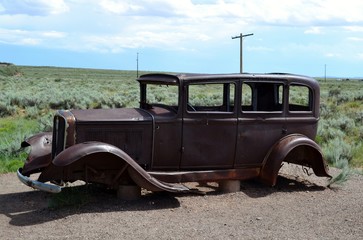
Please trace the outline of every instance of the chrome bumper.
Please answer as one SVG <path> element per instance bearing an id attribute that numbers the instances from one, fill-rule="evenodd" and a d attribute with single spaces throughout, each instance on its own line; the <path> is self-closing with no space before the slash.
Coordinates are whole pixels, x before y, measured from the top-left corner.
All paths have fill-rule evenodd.
<path id="1" fill-rule="evenodd" d="M 57 193 L 61 192 L 61 187 L 56 185 L 44 183 L 39 181 L 33 180 L 21 174 L 22 169 L 20 167 L 17 171 L 17 176 L 20 181 L 24 184 L 35 189 L 36 189 L 47 192 L 53 193 Z"/>

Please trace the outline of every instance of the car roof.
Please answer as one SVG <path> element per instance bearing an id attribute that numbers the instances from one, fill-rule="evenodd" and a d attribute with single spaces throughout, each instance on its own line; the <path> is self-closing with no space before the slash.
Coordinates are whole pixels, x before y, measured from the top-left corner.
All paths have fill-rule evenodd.
<path id="1" fill-rule="evenodd" d="M 313 86 L 318 84 L 316 80 L 310 77 L 295 74 L 285 73 L 245 73 L 215 74 L 206 74 L 184 73 L 176 73 L 172 74 L 168 73 L 149 73 L 141 76 L 137 79 L 140 83 L 163 84 L 176 85 L 180 85 L 184 82 L 203 82 L 207 81 L 214 82 L 212 81 L 231 80 L 236 80 L 234 79 L 248 80 L 269 81 L 284 80 L 290 82 L 298 83 Z"/>

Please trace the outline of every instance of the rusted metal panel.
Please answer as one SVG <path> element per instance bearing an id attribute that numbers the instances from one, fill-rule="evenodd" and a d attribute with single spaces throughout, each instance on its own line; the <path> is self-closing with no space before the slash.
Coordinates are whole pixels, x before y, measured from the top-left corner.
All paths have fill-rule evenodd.
<path id="1" fill-rule="evenodd" d="M 88 141 L 98 141 L 111 144 L 123 150 L 129 155 L 140 165 L 146 169 L 150 168 L 152 152 L 152 118 L 150 114 L 140 109 L 131 109 L 125 108 L 123 109 L 108 109 L 86 110 L 73 110 L 72 112 L 77 120 L 76 130 L 75 133 L 76 143 L 80 143 Z"/>
<path id="2" fill-rule="evenodd" d="M 182 158 L 180 168 L 185 170 L 188 169 L 224 169 L 233 168 L 235 154 L 237 130 L 237 117 L 233 114 L 225 116 L 216 116 L 212 114 L 199 114 L 197 120 L 191 116 L 185 117 L 183 123 L 183 143 Z"/>
<path id="3" fill-rule="evenodd" d="M 259 177 L 261 181 L 269 185 L 274 186 L 276 183 L 277 176 L 280 169 L 283 161 L 293 163 L 312 168 L 317 176 L 327 177 L 331 178 L 328 172 L 328 167 L 323 158 L 321 150 L 319 146 L 315 142 L 303 135 L 299 134 L 292 134 L 281 139 L 271 148 L 269 152 L 266 156 L 264 160 L 263 166 Z"/>
<path id="4" fill-rule="evenodd" d="M 157 172 L 153 171 L 148 173 L 159 180 L 172 183 L 189 182 L 208 182 L 217 181 L 217 182 L 225 180 L 245 180 L 259 177 L 260 171 L 260 167 L 251 168 L 235 169 L 219 170 L 197 171 L 198 170 L 192 171 Z"/>
<path id="5" fill-rule="evenodd" d="M 175 118 L 168 121 L 162 121 L 159 119 L 155 119 L 154 134 L 154 155 L 152 164 L 151 169 L 159 169 L 178 170 L 180 165 L 182 150 L 182 123 L 181 119 Z"/>
<path id="6" fill-rule="evenodd" d="M 43 171 L 40 177 L 40 181 L 48 181 L 53 179 L 56 174 L 63 173 L 63 175 L 56 176 L 65 181 L 83 180 L 89 182 L 102 183 L 114 187 L 116 187 L 121 184 L 130 184 L 130 181 L 136 182 L 139 186 L 154 191 L 170 191 L 174 192 L 179 191 L 186 191 L 190 190 L 182 185 L 174 184 L 168 184 L 161 181 L 157 180 L 148 173 L 128 155 L 125 152 L 114 146 L 109 144 L 98 142 L 86 142 L 84 143 L 77 144 L 65 150 L 57 156 L 52 162 L 52 166 L 49 171 Z"/>
<path id="7" fill-rule="evenodd" d="M 33 136 L 27 139 L 23 142 L 21 144 L 22 147 L 31 147 L 30 153 L 29 153 L 22 170 L 23 175 L 28 176 L 33 173 L 39 172 L 50 164 L 51 160 L 52 137 L 52 132 L 43 132 L 45 133 L 40 133 Z"/>
<path id="8" fill-rule="evenodd" d="M 133 108 L 117 108 L 115 109 L 94 109 L 88 110 L 71 110 L 72 114 L 76 117 L 78 123 L 82 124 L 83 123 L 91 123 L 96 125 L 101 123 L 110 122 L 120 124 L 133 122 L 132 123 L 142 122 L 146 123 L 147 122 L 151 122 L 151 118 L 149 114 L 141 109 Z"/>
<path id="9" fill-rule="evenodd" d="M 284 131 L 285 125 L 285 118 L 281 116 L 279 117 L 272 117 L 266 116 L 263 118 L 259 116 L 253 116 L 247 117 L 239 118 L 238 127 L 237 152 L 236 153 L 236 167 L 241 167 L 249 165 L 257 165 L 261 166 L 265 156 L 274 143 L 280 139 L 285 136 L 286 132 Z"/>

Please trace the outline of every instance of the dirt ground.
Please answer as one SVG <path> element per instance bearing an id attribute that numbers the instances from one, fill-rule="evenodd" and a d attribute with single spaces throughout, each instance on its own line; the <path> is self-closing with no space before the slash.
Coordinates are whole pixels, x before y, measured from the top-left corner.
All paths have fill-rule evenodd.
<path id="1" fill-rule="evenodd" d="M 206 191 L 206 195 L 194 195 L 163 193 L 145 193 L 140 200 L 126 202 L 118 199 L 115 193 L 101 190 L 92 192 L 87 203 L 80 206 L 65 207 L 58 209 L 49 209 L 50 194 L 31 189 L 21 184 L 18 180 L 15 173 L 0 175 L 0 239 L 127 239 L 356 239 L 363 239 L 363 175 L 352 175 L 349 180 L 342 185 L 327 189 L 327 179 L 304 175 L 301 169 L 294 166 L 284 166 L 282 170 L 276 186 L 272 188 L 253 181 L 242 182 L 240 192 L 224 194 L 217 191 L 215 183 L 199 188 Z M 334 175 L 338 174 L 338 170 L 332 168 L 331 173 Z"/>

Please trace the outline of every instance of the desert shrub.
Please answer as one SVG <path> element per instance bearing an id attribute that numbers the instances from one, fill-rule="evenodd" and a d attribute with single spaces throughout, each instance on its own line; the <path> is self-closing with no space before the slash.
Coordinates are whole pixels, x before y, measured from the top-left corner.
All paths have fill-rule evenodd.
<path id="1" fill-rule="evenodd" d="M 52 111 L 49 112 L 39 117 L 38 118 L 37 122 L 38 120 L 39 131 L 45 132 L 52 131 L 53 126 L 53 122 L 54 112 Z"/>
<path id="2" fill-rule="evenodd" d="M 16 108 L 14 106 L 6 105 L 0 102 L 0 117 L 5 117 L 13 115 L 16 111 Z"/>
<path id="3" fill-rule="evenodd" d="M 324 119 L 328 119 L 334 117 L 338 111 L 338 109 L 336 105 L 330 103 L 326 103 L 322 102 L 320 105 L 320 117 Z"/>
<path id="4" fill-rule="evenodd" d="M 347 105 L 347 107 L 355 109 L 358 109 L 361 105 L 361 103 L 357 101 L 351 101 L 353 102 L 349 102 Z"/>
<path id="5" fill-rule="evenodd" d="M 358 101 L 362 101 L 363 99 L 363 90 L 360 89 L 360 91 L 356 93 L 355 100 Z"/>
<path id="6" fill-rule="evenodd" d="M 357 167 L 362 167 L 363 157 L 363 145 L 361 142 L 354 148 L 353 153 L 353 158 L 351 162 L 350 162 L 352 166 Z"/>
<path id="7" fill-rule="evenodd" d="M 122 108 L 127 106 L 128 105 L 128 101 L 126 97 L 118 95 L 119 96 L 113 96 L 112 99 L 112 108 Z"/>
<path id="8" fill-rule="evenodd" d="M 0 124 L 1 128 L 0 129 L 0 160 L 8 159 L 12 156 L 16 158 L 18 156 L 24 151 L 20 149 L 20 144 L 25 138 L 30 136 L 39 131 L 39 129 L 36 121 L 32 120 L 31 121 L 22 119 L 15 120 L 11 118 L 4 118 L 6 119 L 1 119 Z"/>
<path id="9" fill-rule="evenodd" d="M 355 94 L 352 92 L 344 92 L 340 94 L 336 99 L 337 104 L 340 104 L 351 101 L 354 101 L 355 97 Z"/>
<path id="10" fill-rule="evenodd" d="M 331 97 L 336 97 L 340 95 L 341 91 L 339 88 L 332 88 L 334 89 L 330 89 L 328 93 L 328 96 Z"/>
<path id="11" fill-rule="evenodd" d="M 353 146 L 347 143 L 341 139 L 339 138 L 334 138 L 326 143 L 326 145 L 323 145 L 323 149 L 325 149 L 324 153 L 325 157 L 330 164 L 338 168 L 343 168 L 347 166 L 352 159 L 353 157 Z"/>
<path id="12" fill-rule="evenodd" d="M 319 122 L 317 135 L 318 135 L 321 141 L 320 143 L 328 142 L 328 141 L 333 139 L 337 137 L 341 138 L 341 139 L 345 137 L 346 134 L 340 128 L 333 124 L 334 120 L 335 119 L 328 119 L 322 118 Z"/>
<path id="13" fill-rule="evenodd" d="M 18 76 L 23 74 L 21 70 L 16 66 L 12 64 L 8 64 L 4 65 L 1 65 L 0 68 L 0 75 L 12 77 L 10 76 Z"/>
<path id="14" fill-rule="evenodd" d="M 34 106 L 28 106 L 30 107 L 25 107 L 26 118 L 29 119 L 36 119 L 41 115 L 40 113 L 40 109 L 38 107 Z"/>
<path id="15" fill-rule="evenodd" d="M 350 165 L 345 165 L 340 169 L 342 169 L 341 173 L 336 176 L 335 176 L 331 179 L 329 185 L 327 186 L 330 186 L 334 184 L 341 184 L 347 181 L 353 171 L 352 170 L 349 166 Z"/>
<path id="16" fill-rule="evenodd" d="M 354 130 L 355 126 L 355 122 L 354 119 L 352 119 L 344 115 L 341 115 L 336 118 L 331 119 L 327 120 L 330 121 L 330 126 L 334 128 L 337 128 L 346 133 L 348 133 Z"/>
<path id="17" fill-rule="evenodd" d="M 347 116 L 346 115 L 336 114 L 332 115 L 328 110 L 326 115 L 324 112 L 320 115 L 322 116 L 319 122 L 318 130 L 317 135 L 318 135 L 317 140 L 319 144 L 328 142 L 328 141 L 333 139 L 336 138 L 344 139 L 347 135 L 351 135 L 356 134 L 356 130 L 357 130 L 355 119 Z"/>
<path id="18" fill-rule="evenodd" d="M 5 118 L 0 118 L 0 173 L 7 172 L 13 172 L 23 165 L 28 153 L 30 149 L 28 148 L 23 149 L 20 145 L 25 138 L 29 137 L 38 132 L 41 131 L 39 123 L 35 120 L 31 120 L 23 118 L 18 118 L 9 117 Z"/>

